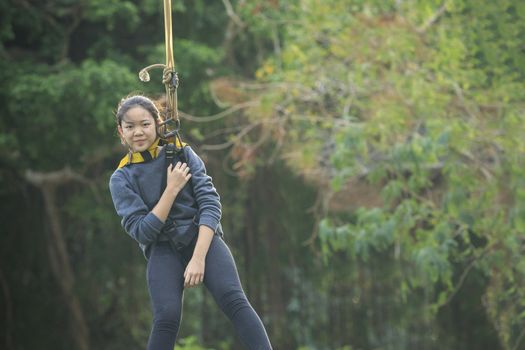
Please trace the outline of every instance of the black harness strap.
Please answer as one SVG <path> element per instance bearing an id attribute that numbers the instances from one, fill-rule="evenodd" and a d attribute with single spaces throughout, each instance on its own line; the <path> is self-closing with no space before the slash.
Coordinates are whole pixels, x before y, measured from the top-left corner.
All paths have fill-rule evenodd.
<path id="1" fill-rule="evenodd" d="M 153 158 L 150 153 L 150 152 L 146 150 L 147 151 L 140 152 L 140 153 L 143 158 L 145 162 L 152 160 Z"/>
<path id="2" fill-rule="evenodd" d="M 167 170 L 170 164 L 172 164 L 176 152 L 175 149 L 175 144 L 169 143 L 164 146 L 166 151 L 165 158 L 165 165 L 162 180 L 160 194 L 161 197 L 167 185 Z M 180 250 L 183 247 L 178 247 L 175 242 L 171 239 L 167 233 L 162 230 L 161 234 L 166 237 L 172 249 L 176 251 Z"/>
<path id="3" fill-rule="evenodd" d="M 173 164 L 174 159 L 176 154 L 178 159 L 182 162 L 186 163 L 186 156 L 185 158 L 183 147 L 177 148 L 173 143 L 169 143 L 164 146 L 165 148 L 165 165 L 162 180 L 160 194 L 159 199 L 163 193 L 167 185 L 167 170 L 170 164 Z M 167 238 L 169 242 L 172 249 L 178 251 L 182 250 L 185 246 L 183 244 L 174 242 L 164 230 L 160 234 Z"/>

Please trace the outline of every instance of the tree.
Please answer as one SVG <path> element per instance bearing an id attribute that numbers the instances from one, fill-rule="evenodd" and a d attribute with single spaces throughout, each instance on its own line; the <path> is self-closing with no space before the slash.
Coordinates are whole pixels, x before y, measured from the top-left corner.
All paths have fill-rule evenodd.
<path id="1" fill-rule="evenodd" d="M 356 333 L 337 345 L 350 344 L 360 347 L 407 348 L 464 347 L 461 341 L 477 342 L 472 332 L 465 340 L 451 336 L 434 343 L 444 335 L 440 319 L 463 288 L 482 289 L 480 298 L 471 312 L 483 307 L 505 349 L 517 349 L 523 346 L 525 323 L 523 252 L 524 243 L 522 183 L 523 175 L 523 86 L 524 82 L 523 59 L 524 7 L 517 0 L 498 3 L 463 1 L 428 2 L 324 1 L 306 0 L 279 4 L 279 9 L 268 14 L 273 23 L 285 23 L 281 50 L 267 60 L 257 72 L 258 81 L 268 87 L 259 99 L 260 105 L 251 109 L 248 114 L 261 125 L 289 166 L 324 190 L 318 240 L 328 267 L 339 262 L 348 264 L 341 281 L 326 278 L 327 287 L 333 285 L 332 298 L 352 294 L 356 304 L 364 303 L 369 310 L 361 321 L 373 327 L 363 339 L 356 334 L 359 327 L 349 319 L 345 321 Z M 348 209 L 338 208 L 334 200 L 359 191 L 348 186 L 374 186 L 378 195 L 368 202 L 359 198 L 347 198 Z M 481 347 L 490 342 L 490 334 L 486 339 L 477 337 Z M 345 312 L 357 312 L 361 308 L 348 305 Z M 255 159 L 253 147 L 245 146 Z"/>

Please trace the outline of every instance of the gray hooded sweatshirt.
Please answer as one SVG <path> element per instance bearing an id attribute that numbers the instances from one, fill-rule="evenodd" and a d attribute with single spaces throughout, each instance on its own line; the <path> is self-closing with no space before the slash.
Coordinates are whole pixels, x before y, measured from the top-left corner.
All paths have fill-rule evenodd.
<path id="1" fill-rule="evenodd" d="M 116 170 L 110 178 L 109 187 L 117 214 L 122 218 L 121 223 L 125 231 L 138 242 L 146 257 L 152 244 L 159 239 L 164 241 L 164 236 L 160 234 L 165 224 L 150 211 L 156 205 L 164 189 L 162 185 L 163 175 L 166 171 L 165 158 L 165 147 L 159 151 L 158 157 L 147 162 L 130 164 Z M 184 146 L 184 153 L 192 176 L 177 196 L 167 218 L 166 223 L 187 224 L 197 220 L 198 225 L 205 225 L 222 235 L 222 229 L 220 224 L 221 214 L 221 207 L 220 198 L 212 182 L 212 178 L 206 173 L 206 169 L 202 159 L 188 146 Z"/>

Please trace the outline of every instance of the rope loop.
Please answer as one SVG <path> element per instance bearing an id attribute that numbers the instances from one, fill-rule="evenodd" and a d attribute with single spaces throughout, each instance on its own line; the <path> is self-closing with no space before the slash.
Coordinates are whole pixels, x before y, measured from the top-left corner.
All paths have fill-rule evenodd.
<path id="1" fill-rule="evenodd" d="M 163 72 L 163 76 L 162 83 L 166 85 L 173 89 L 177 89 L 179 84 L 179 81 L 178 74 L 175 70 L 175 69 L 169 67 L 165 67 Z"/>

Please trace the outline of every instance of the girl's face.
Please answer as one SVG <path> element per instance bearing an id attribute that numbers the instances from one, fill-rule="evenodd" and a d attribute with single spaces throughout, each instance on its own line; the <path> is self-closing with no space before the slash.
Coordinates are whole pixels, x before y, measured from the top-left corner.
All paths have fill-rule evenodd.
<path id="1" fill-rule="evenodd" d="M 121 125 L 118 126 L 118 131 L 121 138 L 131 149 L 134 152 L 141 152 L 146 150 L 153 144 L 157 137 L 155 118 L 145 109 L 139 106 L 131 108 L 123 117 Z"/>

